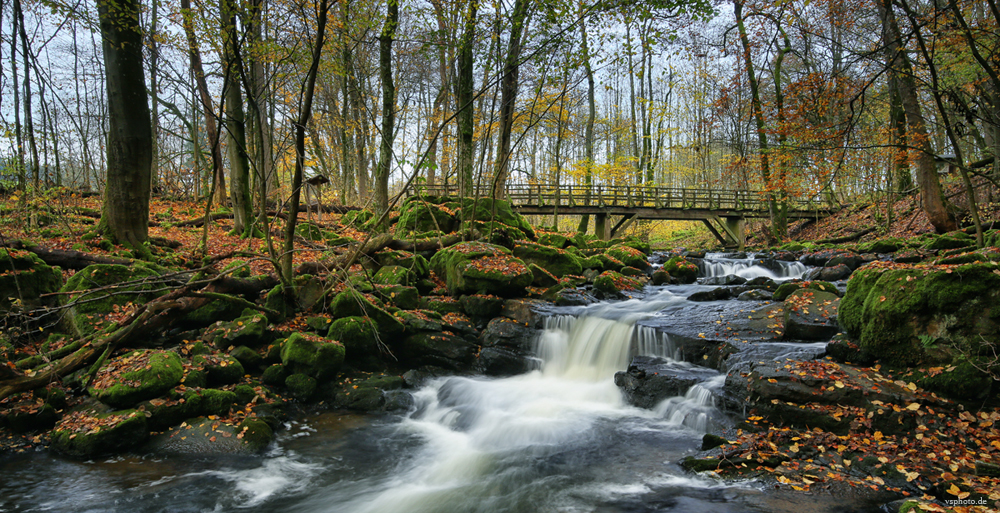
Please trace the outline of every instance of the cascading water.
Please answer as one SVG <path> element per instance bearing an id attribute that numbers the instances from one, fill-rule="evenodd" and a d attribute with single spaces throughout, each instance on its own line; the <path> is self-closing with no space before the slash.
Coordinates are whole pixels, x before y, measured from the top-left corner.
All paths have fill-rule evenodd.
<path id="1" fill-rule="evenodd" d="M 772 268 L 765 267 L 757 256 L 752 254 L 742 258 L 733 258 L 732 254 L 716 253 L 708 253 L 705 258 L 698 264 L 701 275 L 707 277 L 720 277 L 730 275 L 736 275 L 747 279 L 751 279 L 763 276 L 775 280 L 785 280 L 799 278 L 805 273 L 806 267 L 798 261 L 785 261 L 773 260 L 769 261 Z"/>

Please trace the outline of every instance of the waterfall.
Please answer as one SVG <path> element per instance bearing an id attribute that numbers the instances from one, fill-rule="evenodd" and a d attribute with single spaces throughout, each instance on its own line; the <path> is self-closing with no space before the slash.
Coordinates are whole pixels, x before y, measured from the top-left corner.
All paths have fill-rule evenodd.
<path id="1" fill-rule="evenodd" d="M 702 276 L 709 277 L 718 277 L 730 275 L 734 275 L 749 279 L 764 276 L 774 280 L 784 280 L 802 277 L 806 270 L 806 266 L 797 261 L 789 261 L 771 260 L 771 264 L 777 268 L 770 268 L 760 265 L 764 262 L 754 255 L 750 255 L 744 258 L 733 258 L 731 254 L 717 253 L 709 253 L 699 264 L 699 269 Z"/>

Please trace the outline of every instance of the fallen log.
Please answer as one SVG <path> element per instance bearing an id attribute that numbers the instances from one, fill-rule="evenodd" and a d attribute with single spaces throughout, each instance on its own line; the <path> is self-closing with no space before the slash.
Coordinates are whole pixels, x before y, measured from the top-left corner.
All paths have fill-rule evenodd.
<path id="1" fill-rule="evenodd" d="M 64 269 L 70 269 L 79 270 L 94 264 L 110 264 L 129 265 L 133 264 L 135 260 L 129 259 L 96 255 L 73 250 L 48 249 L 37 245 L 27 244 L 19 240 L 9 240 L 0 247 L 30 251 L 38 256 L 42 261 L 51 266 L 58 266 Z"/>

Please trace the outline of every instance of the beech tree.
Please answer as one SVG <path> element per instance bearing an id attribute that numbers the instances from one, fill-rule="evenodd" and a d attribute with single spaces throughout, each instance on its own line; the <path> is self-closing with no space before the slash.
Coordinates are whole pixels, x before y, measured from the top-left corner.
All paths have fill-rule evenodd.
<path id="1" fill-rule="evenodd" d="M 140 251 L 148 237 L 149 202 L 151 185 L 152 133 L 142 55 L 143 36 L 139 24 L 139 0 L 98 0 L 98 4 L 105 69 L 105 82 L 108 104 L 107 175 L 100 229 L 109 240 L 128 245 Z"/>

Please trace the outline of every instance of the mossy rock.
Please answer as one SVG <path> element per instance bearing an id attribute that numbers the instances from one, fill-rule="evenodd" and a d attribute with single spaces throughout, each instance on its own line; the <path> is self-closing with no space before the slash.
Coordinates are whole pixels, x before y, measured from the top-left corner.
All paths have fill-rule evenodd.
<path id="1" fill-rule="evenodd" d="M 224 416 L 228 414 L 233 406 L 238 403 L 238 398 L 236 393 L 228 390 L 212 389 L 202 389 L 197 393 L 202 397 L 200 411 L 205 415 L 211 415 Z"/>
<path id="2" fill-rule="evenodd" d="M 967 234 L 960 232 L 952 232 L 952 234 L 938 236 L 924 245 L 925 249 L 938 250 L 945 250 L 974 247 L 975 241 L 970 239 Z"/>
<path id="3" fill-rule="evenodd" d="M 440 205 L 428 202 L 419 197 L 414 197 L 409 199 L 402 205 L 399 218 L 395 228 L 396 237 L 403 238 L 410 234 L 438 230 L 445 233 L 453 232 L 457 223 L 457 219 L 449 209 Z"/>
<path id="4" fill-rule="evenodd" d="M 532 285 L 539 287 L 550 287 L 558 283 L 558 278 L 547 270 L 533 263 L 529 263 L 528 267 L 533 276 Z"/>
<path id="5" fill-rule="evenodd" d="M 340 223 L 345 226 L 352 226 L 357 229 L 366 231 L 370 230 L 371 226 L 377 218 L 371 210 L 360 209 L 362 210 L 352 210 L 342 215 Z"/>
<path id="6" fill-rule="evenodd" d="M 496 296 L 488 295 L 466 295 L 459 298 L 459 301 L 465 313 L 471 317 L 482 319 L 491 319 L 500 316 L 503 308 L 504 299 Z"/>
<path id="7" fill-rule="evenodd" d="M 384 250 L 375 255 L 376 261 L 382 266 L 398 266 L 406 269 L 414 276 L 418 279 L 426 278 L 429 274 L 430 268 L 428 260 L 420 255 L 404 251 L 392 250 Z"/>
<path id="8" fill-rule="evenodd" d="M 471 368 L 478 346 L 462 337 L 443 332 L 422 332 L 405 338 L 397 352 L 401 360 L 407 362 L 408 366 L 414 368 L 424 365 L 429 365 L 459 371 L 466 371 Z"/>
<path id="9" fill-rule="evenodd" d="M 384 337 L 392 337 L 404 332 L 402 322 L 383 308 L 379 306 L 358 291 L 351 289 L 347 289 L 334 297 L 330 307 L 330 313 L 336 318 L 356 316 L 369 318 L 377 325 L 380 335 Z"/>
<path id="10" fill-rule="evenodd" d="M 116 408 L 126 408 L 141 401 L 155 398 L 165 393 L 180 383 L 184 375 L 183 367 L 179 356 L 173 351 L 146 350 L 133 352 L 110 360 L 97 372 L 89 389 L 90 394 L 104 403 Z"/>
<path id="11" fill-rule="evenodd" d="M 295 306 L 297 311 L 308 311 L 319 305 L 321 306 L 325 304 L 326 286 L 322 279 L 318 277 L 310 275 L 301 275 L 295 277 L 294 282 Z"/>
<path id="12" fill-rule="evenodd" d="M 321 241 L 325 239 L 325 233 L 321 228 L 313 224 L 300 222 L 296 224 L 295 231 L 296 235 L 310 241 Z"/>
<path id="13" fill-rule="evenodd" d="M 515 212 L 508 201 L 489 198 L 461 198 L 459 216 L 464 221 L 476 220 L 485 222 L 494 221 L 516 228 L 521 231 L 526 238 L 531 239 L 535 238 L 534 230 L 528 221 L 522 216 Z"/>
<path id="14" fill-rule="evenodd" d="M 388 266 L 384 266 L 378 270 L 372 278 L 372 281 L 377 284 L 388 285 L 413 285 L 420 279 L 417 275 L 406 268 L 401 266 L 392 265 Z"/>
<path id="15" fill-rule="evenodd" d="M 905 241 L 897 238 L 893 238 L 889 238 L 881 239 L 857 245 L 857 251 L 860 253 L 868 253 L 883 254 L 894 253 L 906 247 Z"/>
<path id="16" fill-rule="evenodd" d="M 293 333 L 282 345 L 281 354 L 282 364 L 294 374 L 302 373 L 318 379 L 325 380 L 332 378 L 340 369 L 345 359 L 345 349 L 342 344 L 316 335 L 301 333 Z"/>
<path id="17" fill-rule="evenodd" d="M 278 386 L 283 385 L 289 374 L 286 368 L 281 364 L 273 364 L 265 369 L 261 376 L 261 380 L 264 384 L 272 386 Z"/>
<path id="18" fill-rule="evenodd" d="M 318 388 L 318 383 L 316 379 L 306 374 L 297 373 L 289 376 L 285 381 L 285 385 L 292 397 L 300 401 L 305 402 L 309 401 L 315 394 Z"/>
<path id="19" fill-rule="evenodd" d="M 59 417 L 55 407 L 49 403 L 39 404 L 26 411 L 12 411 L 4 416 L 0 416 L 0 427 L 5 422 L 8 427 L 15 433 L 26 433 L 41 430 L 47 430 L 54 426 Z"/>
<path id="20" fill-rule="evenodd" d="M 186 314 L 180 323 L 184 326 L 194 328 L 199 328 L 211 325 L 216 322 L 233 320 L 241 316 L 244 309 L 242 305 L 234 302 L 218 300 L 214 300 Z"/>
<path id="21" fill-rule="evenodd" d="M 558 233 L 546 233 L 538 236 L 538 243 L 547 246 L 549 246 L 561 249 L 565 249 L 574 243 L 570 238 L 565 235 Z"/>
<path id="22" fill-rule="evenodd" d="M 629 236 L 621 239 L 618 244 L 636 249 L 646 255 L 650 255 L 652 251 L 650 243 L 635 236 Z"/>
<path id="23" fill-rule="evenodd" d="M 187 419 L 198 416 L 203 414 L 202 407 L 202 396 L 193 390 L 188 390 L 182 394 L 173 389 L 167 396 L 140 403 L 138 409 L 144 411 L 147 417 L 147 427 L 152 431 L 160 431 L 178 424 Z"/>
<path id="24" fill-rule="evenodd" d="M 43 294 L 54 293 L 62 287 L 62 277 L 60 268 L 47 266 L 38 256 L 31 252 L 0 249 L 0 313 L 9 311 L 13 305 L 12 298 L 19 299 L 24 310 L 29 310 L 43 306 L 55 306 L 56 300 L 44 300 L 39 297 Z"/>
<path id="25" fill-rule="evenodd" d="M 243 368 L 254 373 L 260 368 L 263 363 L 263 357 L 254 350 L 246 346 L 239 346 L 234 348 L 229 354 L 241 364 Z"/>
<path id="26" fill-rule="evenodd" d="M 612 271 L 605 271 L 594 280 L 594 290 L 610 297 L 620 297 L 624 291 L 632 290 L 637 291 L 642 289 L 642 285 L 638 280 L 626 276 L 620 273 Z"/>
<path id="27" fill-rule="evenodd" d="M 243 378 L 245 371 L 242 365 L 237 359 L 227 355 L 198 355 L 193 358 L 192 362 L 194 366 L 206 372 L 208 376 L 209 383 L 217 385 L 226 385 L 238 383 Z"/>
<path id="28" fill-rule="evenodd" d="M 108 325 L 101 320 L 102 316 L 112 312 L 115 306 L 122 307 L 129 303 L 138 304 L 148 303 L 157 297 L 162 292 L 151 292 L 162 287 L 158 281 L 161 275 L 159 266 L 143 262 L 137 262 L 129 266 L 102 264 L 90 265 L 73 275 L 60 290 L 70 302 L 81 301 L 72 307 L 72 318 L 76 328 L 84 336 L 89 335 Z M 113 296 L 110 290 L 91 290 L 111 286 L 115 287 Z"/>
<path id="29" fill-rule="evenodd" d="M 369 318 L 357 316 L 350 316 L 335 320 L 330 326 L 327 336 L 329 339 L 336 340 L 343 344 L 345 349 L 345 357 L 348 361 L 361 360 L 371 357 L 376 357 L 380 355 L 378 329 L 377 325 Z"/>
<path id="30" fill-rule="evenodd" d="M 123 451 L 137 447 L 145 441 L 149 434 L 145 413 L 134 409 L 102 413 L 86 410 L 77 411 L 64 416 L 51 433 L 51 444 L 54 449 L 63 454 L 79 458 L 89 458 Z"/>
<path id="31" fill-rule="evenodd" d="M 959 356 L 948 365 L 940 365 L 936 367 L 914 369 L 912 381 L 922 389 L 955 399 L 967 401 L 980 401 L 988 398 L 994 385 L 994 381 L 991 376 L 983 371 L 991 366 L 991 362 L 982 358 L 975 358 L 979 361 L 971 361 L 963 356 Z"/>
<path id="32" fill-rule="evenodd" d="M 523 295 L 525 287 L 531 284 L 533 277 L 530 271 L 523 261 L 513 256 L 509 250 L 501 246 L 477 242 L 463 242 L 438 251 L 431 260 L 431 266 L 437 275 L 444 278 L 449 291 L 454 296 L 465 294 L 493 294 L 503 296 L 512 296 Z"/>
<path id="33" fill-rule="evenodd" d="M 832 283 L 816 280 L 812 281 L 789 281 L 781 284 L 774 292 L 772 298 L 775 301 L 783 301 L 796 291 L 805 288 L 831 293 L 839 296 L 839 291 Z"/>
<path id="34" fill-rule="evenodd" d="M 219 322 L 205 330 L 202 336 L 203 340 L 221 349 L 237 346 L 260 347 L 269 342 L 271 335 L 267 330 L 268 321 L 265 315 L 259 312 L 244 316 L 228 322 Z"/>
<path id="35" fill-rule="evenodd" d="M 389 304 L 403 310 L 410 310 L 418 308 L 420 299 L 419 293 L 417 288 L 400 285 L 392 285 L 376 288 L 375 293 L 380 299 Z"/>
<path id="36" fill-rule="evenodd" d="M 699 271 L 697 265 L 689 261 L 682 256 L 674 256 L 662 265 L 662 269 L 668 273 L 673 278 L 682 283 L 692 283 L 696 280 Z"/>
<path id="37" fill-rule="evenodd" d="M 583 269 L 581 259 L 577 256 L 560 248 L 533 243 L 526 241 L 521 241 L 514 246 L 513 255 L 527 264 L 534 264 L 544 269 L 556 277 L 560 278 L 569 275 L 580 275 Z"/>
<path id="38" fill-rule="evenodd" d="M 176 454 L 194 456 L 229 454 L 252 454 L 262 452 L 274 440 L 274 433 L 270 426 L 264 421 L 256 418 L 248 419 L 237 425 L 233 425 L 220 420 L 206 417 L 197 417 L 188 419 L 181 424 L 153 438 L 143 449 L 156 454 Z"/>
<path id="39" fill-rule="evenodd" d="M 646 258 L 646 254 L 636 248 L 622 244 L 607 248 L 605 251 L 607 255 L 621 262 L 626 266 L 633 267 L 640 269 L 645 269 L 651 267 Z"/>
<path id="40" fill-rule="evenodd" d="M 246 261 L 237 259 L 232 261 L 224 266 L 222 270 L 222 274 L 228 274 L 235 278 L 249 278 L 251 275 L 250 267 Z"/>
<path id="41" fill-rule="evenodd" d="M 945 268 L 870 266 L 857 270 L 849 282 L 839 310 L 840 324 L 864 351 L 890 365 L 906 366 L 942 358 L 940 353 L 921 340 L 933 340 L 938 347 L 953 346 L 963 353 L 977 355 L 990 350 L 983 341 L 997 340 L 1000 335 L 1000 265 L 991 262 Z"/>
<path id="42" fill-rule="evenodd" d="M 584 269 L 591 269 L 599 271 L 619 271 L 626 266 L 623 262 L 603 253 L 599 253 L 586 258 L 582 262 Z"/>

